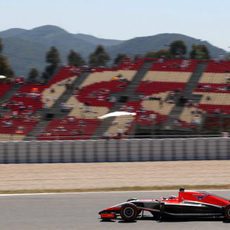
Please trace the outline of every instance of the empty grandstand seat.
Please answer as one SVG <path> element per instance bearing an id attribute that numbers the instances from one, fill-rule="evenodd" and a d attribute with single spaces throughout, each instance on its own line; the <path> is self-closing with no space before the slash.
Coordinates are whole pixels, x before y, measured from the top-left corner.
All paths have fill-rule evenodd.
<path id="1" fill-rule="evenodd" d="M 3 134 L 9 134 L 14 135 L 12 134 L 26 135 L 30 132 L 37 123 L 37 121 L 36 119 L 22 118 L 1 118 L 0 121 L 0 133 Z"/>
<path id="2" fill-rule="evenodd" d="M 192 60 L 174 59 L 157 59 L 159 60 L 153 63 L 151 70 L 160 71 L 167 71 L 184 72 L 192 72 L 195 70 L 197 63 L 197 61 L 196 60 Z"/>
<path id="3" fill-rule="evenodd" d="M 230 73 L 230 61 L 222 60 L 210 60 L 208 63 L 207 67 L 205 71 L 205 72 L 220 73 Z"/>
<path id="4" fill-rule="evenodd" d="M 198 107 L 203 110 L 207 112 L 208 113 L 219 114 L 224 113 L 226 114 L 230 114 L 230 105 L 224 105 L 220 104 L 216 105 L 212 104 L 199 104 Z"/>
<path id="5" fill-rule="evenodd" d="M 224 93 L 230 93 L 230 84 L 213 84 L 203 83 L 199 83 L 196 90 L 194 91 L 197 92 L 207 92 Z"/>
<path id="6" fill-rule="evenodd" d="M 29 113 L 33 113 L 42 108 L 43 106 L 41 100 L 41 92 L 43 91 L 44 87 L 43 85 L 35 84 L 27 84 L 23 86 L 22 86 L 18 92 L 11 98 L 7 104 L 7 107 L 13 111 L 17 111 L 19 114 L 29 112 Z"/>
<path id="7" fill-rule="evenodd" d="M 158 93 L 162 92 L 171 91 L 180 91 L 185 87 L 185 83 L 177 82 L 176 83 L 170 82 L 141 82 L 138 87 L 136 91 L 144 95 L 149 95 Z"/>
<path id="8" fill-rule="evenodd" d="M 51 86 L 51 85 L 61 81 L 65 80 L 74 76 L 78 76 L 81 72 L 80 68 L 79 68 L 72 66 L 65 66 L 63 67 L 49 80 L 48 85 Z"/>
<path id="9" fill-rule="evenodd" d="M 126 57 L 128 58 L 124 58 L 118 66 L 117 69 L 124 70 L 139 70 L 144 63 L 144 59 L 140 58 L 136 58 L 138 59 L 134 60 L 134 63 L 130 58 Z"/>
<path id="10" fill-rule="evenodd" d="M 74 117 L 66 117 L 63 119 L 53 119 L 46 128 L 44 132 L 40 135 L 38 139 L 43 140 L 53 140 L 64 139 L 68 140 L 85 139 L 89 139 L 95 131 L 95 130 L 98 126 L 100 122 L 98 119 L 78 119 Z"/>
<path id="11" fill-rule="evenodd" d="M 167 121 L 166 120 L 168 116 L 166 115 L 161 114 L 153 110 L 151 110 L 151 108 L 148 109 L 143 106 L 144 101 L 140 100 L 141 101 L 131 101 L 125 104 L 122 109 L 129 112 L 136 112 L 134 123 L 142 125 L 148 125 L 159 124 L 165 121 Z"/>

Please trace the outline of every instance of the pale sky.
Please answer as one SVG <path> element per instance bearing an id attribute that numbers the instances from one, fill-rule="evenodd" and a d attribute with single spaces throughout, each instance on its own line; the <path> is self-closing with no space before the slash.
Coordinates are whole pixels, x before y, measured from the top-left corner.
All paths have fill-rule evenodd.
<path id="1" fill-rule="evenodd" d="M 84 33 L 93 35 L 97 37 L 119 39 L 124 40 L 136 37 L 155 35 L 161 33 L 179 33 L 194 37 L 199 39 L 208 41 L 214 45 L 229 51 L 230 41 L 230 31 L 228 23 L 230 22 L 230 0 L 64 0 L 0 0 L 0 31 L 12 28 L 17 28 L 30 29 L 47 24 L 59 26 L 71 33 Z"/>

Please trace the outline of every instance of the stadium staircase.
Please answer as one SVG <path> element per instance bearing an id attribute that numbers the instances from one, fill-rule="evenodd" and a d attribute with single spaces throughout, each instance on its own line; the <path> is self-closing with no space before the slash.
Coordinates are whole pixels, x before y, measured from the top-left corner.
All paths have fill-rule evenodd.
<path id="1" fill-rule="evenodd" d="M 119 92 L 113 95 L 117 98 L 117 102 L 114 105 L 109 112 L 112 112 L 119 111 L 121 108 L 127 101 L 125 99 L 122 103 L 120 99 L 125 97 L 126 99 L 130 101 L 133 100 L 139 100 L 138 96 L 135 92 L 136 89 L 139 84 L 142 80 L 145 75 L 150 69 L 152 67 L 153 63 L 152 61 L 147 61 L 149 62 L 145 62 L 141 68 L 135 75 L 133 79 L 125 90 L 121 92 Z M 113 120 L 114 122 L 115 117 L 111 117 L 104 120 L 103 119 L 101 123 L 94 134 L 93 138 L 96 138 L 104 136 L 103 135 L 106 131 L 112 124 Z"/>
<path id="2" fill-rule="evenodd" d="M 205 70 L 207 65 L 207 63 L 199 63 L 196 68 L 196 69 L 193 73 L 190 79 L 187 83 L 185 88 L 182 92 L 181 95 L 188 99 L 189 100 L 191 100 L 196 103 L 200 101 L 201 97 L 200 95 L 193 95 L 193 90 L 197 87 L 198 81 L 199 83 L 200 78 Z M 179 118 L 179 117 L 183 110 L 184 106 L 184 105 L 180 103 L 180 97 L 179 95 L 176 99 L 176 103 L 174 107 L 170 113 L 167 121 L 165 124 L 165 129 L 170 129 L 170 127 L 173 127 L 174 121 Z"/>
<path id="3" fill-rule="evenodd" d="M 73 95 L 74 90 L 79 87 L 82 83 L 87 77 L 90 74 L 88 73 L 82 73 L 80 76 L 75 79 L 70 88 L 65 91 L 61 96 L 54 104 L 50 110 L 49 113 L 54 114 L 55 116 L 55 118 L 62 118 L 66 116 L 69 112 L 69 111 L 64 112 L 62 111 L 60 105 L 63 103 L 67 102 L 69 98 Z"/>
<path id="4" fill-rule="evenodd" d="M 135 92 L 136 89 L 139 84 L 142 80 L 145 75 L 150 69 L 152 67 L 153 63 L 152 61 L 147 61 L 149 62 L 145 62 L 140 70 L 137 72 L 132 81 L 125 90 L 124 92 L 123 90 L 123 95 L 128 96 L 129 98 L 129 100 L 134 100 L 138 99 L 139 101 L 139 98 L 137 98 L 137 94 Z"/>
<path id="5" fill-rule="evenodd" d="M 12 88 L 3 96 L 0 98 L 0 102 L 1 104 L 5 102 L 10 100 L 15 93 L 20 89 L 21 85 L 19 84 L 14 84 Z"/>
<path id="6" fill-rule="evenodd" d="M 89 74 L 90 73 L 82 73 L 80 76 L 75 79 L 70 88 L 66 90 L 54 104 L 50 109 L 45 109 L 38 111 L 38 113 L 42 119 L 27 136 L 26 139 L 27 140 L 36 139 L 45 129 L 48 124 L 49 124 L 50 120 L 48 117 L 49 114 L 52 115 L 52 119 L 55 118 L 64 118 L 69 112 L 70 111 L 63 112 L 65 111 L 61 111 L 61 109 L 60 105 L 63 103 L 67 102 L 69 98 L 73 95 L 74 90 L 78 87 L 79 87 Z"/>

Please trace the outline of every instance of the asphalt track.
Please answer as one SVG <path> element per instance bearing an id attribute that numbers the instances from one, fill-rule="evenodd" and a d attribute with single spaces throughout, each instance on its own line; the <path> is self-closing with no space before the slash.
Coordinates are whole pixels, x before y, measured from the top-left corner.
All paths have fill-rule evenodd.
<path id="1" fill-rule="evenodd" d="M 145 192 L 142 191 L 138 192 L 120 192 L 98 193 L 83 193 L 61 194 L 49 194 L 27 195 L 0 195 L 0 229 L 3 230 L 79 230 L 83 229 L 86 230 L 113 230 L 117 229 L 124 230 L 130 229 L 134 230 L 139 229 L 174 230 L 202 230 L 200 229 L 215 230 L 230 229 L 230 223 L 224 223 L 220 220 L 216 221 L 194 221 L 160 222 L 154 221 L 150 218 L 131 223 L 125 223 L 121 221 L 107 222 L 101 222 L 98 215 L 98 211 L 106 207 L 126 200 L 133 197 L 144 198 L 158 198 L 161 196 L 176 195 L 178 191 L 159 191 Z M 230 190 L 226 190 L 224 191 L 211 191 L 213 193 L 230 198 Z"/>

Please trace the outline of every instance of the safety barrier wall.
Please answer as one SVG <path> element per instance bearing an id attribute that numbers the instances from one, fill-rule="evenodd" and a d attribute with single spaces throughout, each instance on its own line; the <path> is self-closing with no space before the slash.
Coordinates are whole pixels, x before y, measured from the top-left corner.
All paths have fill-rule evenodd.
<path id="1" fill-rule="evenodd" d="M 230 138 L 187 138 L 181 139 L 176 138 L 172 139 L 131 139 L 109 140 L 60 141 L 16 141 L 0 142 L 0 163 L 58 163 L 81 162 L 121 162 L 144 161 L 164 161 L 187 160 L 225 160 L 230 159 Z"/>

